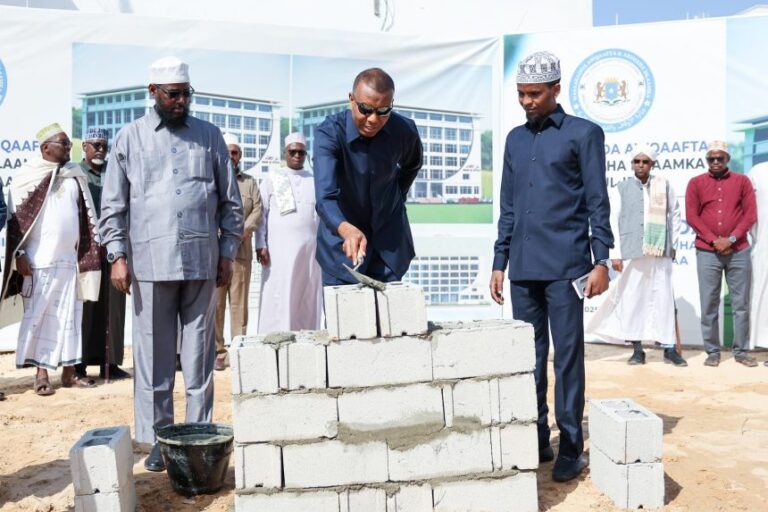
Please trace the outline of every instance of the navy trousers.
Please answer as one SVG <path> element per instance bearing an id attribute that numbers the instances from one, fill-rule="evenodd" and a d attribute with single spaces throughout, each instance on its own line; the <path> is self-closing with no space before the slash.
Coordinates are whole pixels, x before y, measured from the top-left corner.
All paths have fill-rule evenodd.
<path id="1" fill-rule="evenodd" d="M 538 436 L 540 449 L 550 445 L 550 431 L 548 420 L 547 391 L 548 387 L 547 366 L 551 331 L 554 351 L 555 395 L 555 417 L 560 432 L 559 455 L 574 458 L 583 452 L 583 435 L 582 424 L 584 409 L 585 374 L 584 355 L 583 300 L 578 297 L 569 280 L 550 281 L 512 281 L 510 290 L 514 318 L 532 324 L 534 328 L 536 357 L 535 377 L 538 408 Z"/>

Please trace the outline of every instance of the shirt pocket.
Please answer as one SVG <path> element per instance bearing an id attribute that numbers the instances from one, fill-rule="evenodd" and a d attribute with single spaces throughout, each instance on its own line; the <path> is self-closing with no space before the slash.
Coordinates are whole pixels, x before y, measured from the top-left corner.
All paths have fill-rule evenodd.
<path id="1" fill-rule="evenodd" d="M 213 176 L 210 152 L 202 148 L 193 148 L 189 150 L 189 168 L 190 176 L 194 179 L 208 181 L 213 181 Z"/>

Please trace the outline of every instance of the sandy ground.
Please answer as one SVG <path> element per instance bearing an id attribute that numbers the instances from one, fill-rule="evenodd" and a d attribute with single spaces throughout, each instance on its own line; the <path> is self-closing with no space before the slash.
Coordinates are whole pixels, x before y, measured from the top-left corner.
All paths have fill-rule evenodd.
<path id="1" fill-rule="evenodd" d="M 660 350 L 651 350 L 645 367 L 629 367 L 624 363 L 630 352 L 622 347 L 587 346 L 587 398 L 631 397 L 662 417 L 664 424 L 664 464 L 666 484 L 666 511 L 768 511 L 768 367 L 748 368 L 736 364 L 727 353 L 719 369 L 703 367 L 704 355 L 694 350 L 684 352 L 691 366 L 679 369 L 662 363 Z M 74 500 L 67 451 L 87 429 L 122 424 L 132 425 L 133 420 L 132 381 L 120 381 L 90 389 L 60 389 L 58 375 L 52 380 L 58 392 L 50 397 L 37 397 L 32 391 L 32 370 L 15 370 L 13 354 L 0 355 L 0 388 L 8 395 L 0 407 L 0 511 L 73 511 Z M 187 499 L 173 493 L 165 473 L 148 473 L 143 467 L 144 454 L 136 452 L 134 471 L 140 511 L 225 511 L 233 509 L 234 470 L 230 468 L 225 488 L 216 495 Z M 614 511 L 611 501 L 594 489 L 587 470 L 581 478 L 563 485 L 550 481 L 551 462 L 538 470 L 540 511 Z M 229 370 L 216 373 L 215 421 L 231 423 Z M 183 410 L 183 393 L 176 392 L 177 419 Z M 768 355 L 760 353 L 761 364 Z"/>

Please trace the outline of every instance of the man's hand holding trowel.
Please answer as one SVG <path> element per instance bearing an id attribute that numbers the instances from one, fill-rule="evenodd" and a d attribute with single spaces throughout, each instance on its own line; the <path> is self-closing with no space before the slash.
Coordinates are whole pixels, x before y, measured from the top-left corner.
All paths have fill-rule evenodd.
<path id="1" fill-rule="evenodd" d="M 362 265 L 365 258 L 367 244 L 367 240 L 364 234 L 357 228 L 348 222 L 345 221 L 340 224 L 338 231 L 344 240 L 342 247 L 345 253 L 346 257 L 353 261 L 353 269 L 345 264 L 343 265 L 355 279 L 360 283 L 366 286 L 382 291 L 386 288 L 385 284 L 366 275 L 356 270 Z"/>
<path id="2" fill-rule="evenodd" d="M 344 240 L 342 247 L 347 258 L 352 259 L 353 266 L 357 267 L 361 263 L 360 259 L 366 256 L 367 240 L 363 232 L 349 222 L 345 221 L 338 226 L 338 233 Z"/>

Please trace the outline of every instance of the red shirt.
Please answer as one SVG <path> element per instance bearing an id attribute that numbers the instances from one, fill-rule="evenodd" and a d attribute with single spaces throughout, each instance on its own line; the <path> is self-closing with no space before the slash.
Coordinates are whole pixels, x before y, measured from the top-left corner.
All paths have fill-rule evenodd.
<path id="1" fill-rule="evenodd" d="M 737 240 L 732 246 L 735 252 L 749 247 L 747 233 L 757 219 L 755 193 L 752 184 L 746 176 L 726 170 L 720 177 L 715 177 L 712 173 L 708 172 L 695 177 L 689 181 L 686 193 L 686 221 L 693 228 L 697 235 L 695 245 L 698 249 L 713 251 L 712 243 L 716 238 L 735 236 Z"/>

